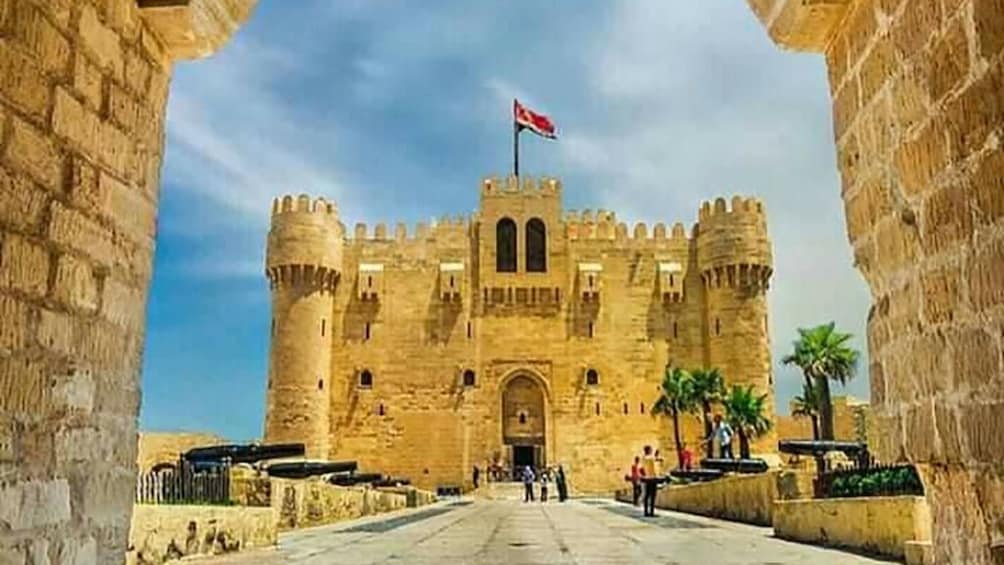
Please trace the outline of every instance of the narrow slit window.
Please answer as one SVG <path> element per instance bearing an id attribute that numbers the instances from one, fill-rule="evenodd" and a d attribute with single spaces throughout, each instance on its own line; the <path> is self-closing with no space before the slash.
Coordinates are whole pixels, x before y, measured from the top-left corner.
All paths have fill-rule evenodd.
<path id="1" fill-rule="evenodd" d="M 324 337 L 326 332 L 326 319 L 322 318 L 321 323 L 320 334 L 323 338 Z"/>
<path id="2" fill-rule="evenodd" d="M 318 382 L 318 390 L 323 391 L 324 389 L 324 383 L 323 379 L 319 379 Z"/>
<path id="3" fill-rule="evenodd" d="M 471 339 L 473 335 L 473 331 L 472 324 L 469 320 L 466 324 L 466 335 L 468 339 Z"/>
<path id="4" fill-rule="evenodd" d="M 588 337 L 593 339 L 594 335 L 594 324 L 591 320 L 589 323 L 588 321 Z"/>
<path id="5" fill-rule="evenodd" d="M 673 337 L 676 338 L 678 337 L 678 323 L 674 320 L 672 329 Z"/>
<path id="6" fill-rule="evenodd" d="M 275 335 L 276 327 L 276 322 L 274 318 L 271 321 L 271 335 L 273 336 Z"/>
<path id="7" fill-rule="evenodd" d="M 475 386 L 476 382 L 476 375 L 474 371 L 470 369 L 466 369 L 463 374 L 463 383 L 465 387 L 471 387 Z"/>
<path id="8" fill-rule="evenodd" d="M 367 279 L 367 284 L 368 288 L 372 288 L 373 284 L 373 281 L 372 276 L 368 276 Z"/>
<path id="9" fill-rule="evenodd" d="M 362 388 L 372 388 L 373 384 L 373 376 L 370 370 L 366 369 L 361 372 L 359 378 L 359 386 Z"/>
<path id="10" fill-rule="evenodd" d="M 379 403 L 378 413 L 380 416 L 384 416 L 385 414 L 385 408 L 383 403 L 381 403 L 380 405 Z"/>
<path id="11" fill-rule="evenodd" d="M 629 412 L 629 408 L 627 403 L 624 403 L 623 406 L 623 412 L 626 416 Z"/>
<path id="12" fill-rule="evenodd" d="M 527 419 L 525 413 L 520 413 L 518 419 L 520 424 L 526 424 Z"/>
<path id="13" fill-rule="evenodd" d="M 364 326 L 364 340 L 366 341 L 370 340 L 371 336 L 371 326 L 370 322 L 366 322 Z"/>
<path id="14" fill-rule="evenodd" d="M 640 412 L 641 414 L 645 414 L 645 405 L 644 403 L 640 403 Z"/>
<path id="15" fill-rule="evenodd" d="M 715 320 L 715 329 L 716 335 L 720 335 L 721 331 L 721 327 L 720 320 L 721 319 L 717 318 Z"/>
<path id="16" fill-rule="evenodd" d="M 596 415 L 600 415 L 600 403 L 597 402 L 595 405 L 595 413 Z"/>

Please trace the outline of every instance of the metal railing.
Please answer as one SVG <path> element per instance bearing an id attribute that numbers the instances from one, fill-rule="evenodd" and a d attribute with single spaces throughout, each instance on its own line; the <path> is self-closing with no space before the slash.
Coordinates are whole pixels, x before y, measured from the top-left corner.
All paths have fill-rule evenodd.
<path id="1" fill-rule="evenodd" d="M 176 468 L 142 473 L 137 478 L 135 502 L 143 504 L 189 504 L 222 505 L 230 504 L 230 469 L 228 465 L 221 465 L 210 469 L 197 471 L 189 464 L 181 461 Z"/>

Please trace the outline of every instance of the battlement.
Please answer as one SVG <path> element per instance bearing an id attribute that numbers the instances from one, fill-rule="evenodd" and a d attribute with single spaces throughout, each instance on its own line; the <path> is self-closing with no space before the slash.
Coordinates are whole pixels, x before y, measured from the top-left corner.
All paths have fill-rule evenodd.
<path id="1" fill-rule="evenodd" d="M 446 215 L 431 223 L 417 222 L 410 233 L 406 224 L 400 222 L 396 223 L 393 235 L 391 237 L 386 223 L 377 223 L 372 229 L 365 223 L 356 223 L 349 242 L 376 241 L 388 241 L 393 240 L 398 242 L 419 241 L 424 241 L 430 237 L 437 238 L 465 236 L 469 234 L 472 225 L 471 218 L 460 215 L 451 217 Z"/>
<path id="2" fill-rule="evenodd" d="M 764 218 L 765 214 L 764 206 L 760 200 L 756 198 L 746 198 L 736 195 L 731 200 L 731 206 L 728 205 L 725 198 L 716 198 L 713 203 L 706 201 L 702 203 L 699 213 L 699 221 L 703 223 L 720 219 L 724 217 L 734 217 L 742 215 L 750 215 Z"/>
<path id="3" fill-rule="evenodd" d="M 317 198 L 312 200 L 310 196 L 306 194 L 301 194 L 295 197 L 291 195 L 285 195 L 274 199 L 272 205 L 272 217 L 279 215 L 290 213 L 312 213 L 325 214 L 337 217 L 338 213 L 338 209 L 336 204 L 323 198 Z"/>
<path id="4" fill-rule="evenodd" d="M 575 211 L 565 212 L 564 221 L 569 239 L 574 240 L 609 240 L 622 241 L 627 243 L 636 242 L 687 241 L 689 237 L 684 224 L 676 222 L 668 232 L 665 223 L 656 223 L 650 236 L 647 224 L 643 222 L 636 223 L 633 230 L 629 232 L 627 224 L 623 222 L 617 222 L 615 213 L 604 210 L 598 210 L 594 216 L 593 211 L 588 209 L 581 212 Z"/>
<path id="5" fill-rule="evenodd" d="M 481 187 L 482 196 L 532 195 L 549 196 L 560 196 L 562 188 L 561 181 L 555 178 L 545 177 L 538 179 L 527 176 L 517 177 L 510 175 L 506 177 L 491 176 L 483 179 Z"/>

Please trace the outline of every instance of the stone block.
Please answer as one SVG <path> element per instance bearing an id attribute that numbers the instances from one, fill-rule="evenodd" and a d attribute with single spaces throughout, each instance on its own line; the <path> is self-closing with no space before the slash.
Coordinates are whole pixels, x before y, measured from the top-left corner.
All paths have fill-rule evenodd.
<path id="1" fill-rule="evenodd" d="M 938 324 L 954 320 L 962 304 L 962 279 L 958 267 L 950 265 L 942 268 L 928 270 L 921 275 L 924 294 L 924 303 L 923 307 L 924 319 L 927 324 Z"/>
<path id="2" fill-rule="evenodd" d="M 28 481 L 12 484 L 0 485 L 0 525 L 15 531 L 62 524 L 70 519 L 70 488 L 65 478 L 48 481 Z"/>
<path id="3" fill-rule="evenodd" d="M 71 95 L 63 88 L 57 86 L 52 120 L 54 132 L 72 143 L 93 159 L 98 155 L 96 148 L 101 127 L 100 120 L 96 113 L 88 109 Z"/>
<path id="4" fill-rule="evenodd" d="M 862 63 L 858 74 L 860 82 L 860 99 L 862 107 L 867 107 L 885 83 L 891 79 L 898 64 L 895 53 L 890 43 L 885 41 L 880 41 L 870 51 Z"/>
<path id="5" fill-rule="evenodd" d="M 914 230 L 899 223 L 891 222 L 883 222 L 876 230 L 875 235 L 877 251 L 877 263 L 880 267 L 881 272 L 888 273 L 894 272 L 905 265 L 912 263 L 917 258 L 918 244 Z"/>
<path id="6" fill-rule="evenodd" d="M 860 108 L 859 97 L 858 81 L 848 81 L 840 91 L 835 96 L 833 102 L 834 130 L 836 139 L 840 140 L 851 125 L 856 117 Z"/>
<path id="7" fill-rule="evenodd" d="M 45 349 L 65 355 L 74 355 L 77 351 L 77 347 L 79 329 L 78 320 L 72 316 L 42 308 L 39 313 L 37 336 L 38 343 Z"/>
<path id="8" fill-rule="evenodd" d="M 900 18 L 896 20 L 892 30 L 892 41 L 901 57 L 908 59 L 915 57 L 930 40 L 939 29 L 942 21 L 942 9 L 941 2 L 934 2 L 927 0 L 908 0 Z"/>
<path id="9" fill-rule="evenodd" d="M 880 176 L 873 176 L 862 181 L 857 187 L 844 198 L 848 234 L 851 240 L 855 240 L 870 232 L 880 219 L 890 214 L 892 210 L 892 203 L 888 183 Z"/>
<path id="10" fill-rule="evenodd" d="M 69 68 L 71 49 L 69 42 L 57 28 L 48 21 L 39 7 L 29 2 L 14 2 L 10 15 L 10 28 L 13 32 L 11 37 L 34 55 L 36 59 L 42 64 L 46 72 L 57 77 L 66 76 Z"/>
<path id="11" fill-rule="evenodd" d="M 961 410 L 967 415 L 959 420 L 961 436 L 964 440 L 966 447 L 966 452 L 971 460 L 987 462 L 999 460 L 1004 448 L 1004 432 L 1001 421 L 1000 414 L 1004 413 L 1004 402 L 997 402 L 987 403 L 973 403 L 960 406 Z"/>
<path id="12" fill-rule="evenodd" d="M 980 48 L 980 55 L 988 60 L 995 58 L 1004 50 L 1004 27 L 1001 23 L 1004 19 L 1004 3 L 1000 0 L 973 0 L 973 18 L 977 41 Z"/>
<path id="13" fill-rule="evenodd" d="M 970 300 L 973 307 L 979 311 L 989 310 L 990 308 L 1004 304 L 1004 284 L 1000 284 L 1004 279 L 1004 238 L 988 244 L 973 255 L 968 279 Z"/>
<path id="14" fill-rule="evenodd" d="M 973 230 L 973 212 L 970 202 L 971 195 L 968 187 L 960 183 L 953 183 L 931 194 L 924 202 L 922 215 L 921 234 L 923 245 L 927 254 L 933 256 L 946 252 L 955 252 L 959 245 L 969 243 Z"/>
<path id="15" fill-rule="evenodd" d="M 30 541 L 28 545 L 27 557 L 28 557 L 26 565 L 50 565 L 50 561 L 48 553 L 49 549 L 49 541 L 43 538 L 37 538 Z"/>
<path id="16" fill-rule="evenodd" d="M 61 191 L 63 187 L 63 178 L 64 164 L 62 156 L 47 135 L 22 120 L 14 118 L 12 124 L 12 133 L 3 157 L 14 168 L 24 171 L 45 187 L 55 192 Z"/>
<path id="17" fill-rule="evenodd" d="M 51 396 L 54 408 L 67 412 L 73 412 L 90 413 L 94 407 L 95 397 L 95 385 L 93 376 L 89 371 L 75 370 L 68 374 L 53 377 L 52 381 Z"/>
<path id="18" fill-rule="evenodd" d="M 959 418 L 956 410 L 945 402 L 937 401 L 934 405 L 934 424 L 938 433 L 937 455 L 933 461 L 953 464 L 957 464 L 964 459 L 963 447 L 959 433 Z"/>
<path id="19" fill-rule="evenodd" d="M 955 98 L 947 102 L 942 115 L 944 128 L 948 135 L 951 161 L 958 163 L 966 159 L 973 153 L 982 149 L 986 144 L 989 136 L 1004 120 L 1004 61 L 998 60 L 983 75 L 973 82 Z"/>
<path id="20" fill-rule="evenodd" d="M 113 83 L 109 89 L 109 96 L 108 101 L 109 115 L 112 121 L 125 131 L 130 132 L 136 129 L 137 121 L 138 105 L 126 90 Z"/>
<path id="21" fill-rule="evenodd" d="M 56 553 L 56 559 L 55 563 L 59 565 L 96 565 L 98 561 L 97 558 L 97 543 L 92 537 L 87 537 L 82 539 L 73 538 L 69 538 L 61 540 Z"/>
<path id="22" fill-rule="evenodd" d="M 975 212 L 976 221 L 980 224 L 994 224 L 1004 218 L 1004 150 L 993 151 L 986 155 L 970 178 L 972 199 L 972 206 Z"/>
<path id="23" fill-rule="evenodd" d="M 110 322 L 130 332 L 141 332 L 143 323 L 145 296 L 142 291 L 131 287 L 127 284 L 113 277 L 105 279 L 104 296 L 102 302 L 102 315 Z"/>
<path id="24" fill-rule="evenodd" d="M 914 196 L 926 192 L 931 186 L 933 179 L 944 169 L 948 162 L 948 150 L 946 136 L 940 124 L 931 122 L 913 138 L 903 143 L 897 151 L 894 160 L 895 170 L 899 176 L 901 186 L 908 196 Z"/>
<path id="25" fill-rule="evenodd" d="M 54 203 L 48 233 L 51 240 L 68 248 L 87 254 L 101 266 L 108 267 L 122 262 L 126 259 L 117 252 L 111 231 L 77 211 L 66 207 L 58 203 Z"/>
<path id="26" fill-rule="evenodd" d="M 0 326 L 0 354 L 19 350 L 25 347 L 26 340 L 26 334 L 28 323 L 28 307 L 22 302 L 12 297 L 0 295 L 0 320 L 5 321 Z"/>
<path id="27" fill-rule="evenodd" d="M 927 91 L 923 77 L 916 67 L 909 67 L 893 79 L 892 96 L 892 108 L 899 127 L 902 132 L 907 132 L 927 118 L 929 102 Z"/>
<path id="28" fill-rule="evenodd" d="M 155 228 L 156 210 L 153 204 L 147 200 L 143 192 L 136 186 L 119 180 L 103 172 L 100 176 L 100 192 L 106 196 L 107 203 L 103 211 L 105 215 L 114 221 L 132 240 L 145 246 L 152 245 L 152 241 L 155 235 Z"/>
<path id="29" fill-rule="evenodd" d="M 87 313 L 93 312 L 97 309 L 99 295 L 97 279 L 91 266 L 84 261 L 70 254 L 63 254 L 58 258 L 53 291 L 55 298 L 70 308 Z"/>
<path id="30" fill-rule="evenodd" d="M 3 240 L 0 249 L 0 288 L 6 287 L 21 291 L 36 297 L 41 297 L 45 295 L 47 290 L 49 263 L 49 255 L 47 250 L 37 243 L 14 234 L 8 234 Z"/>
<path id="31" fill-rule="evenodd" d="M 47 367 L 44 361 L 22 355 L 0 356 L 0 410 L 7 414 L 29 419 L 36 418 L 41 414 L 46 414 L 49 409 L 48 400 Z M 2 307 L 2 299 L 0 299 L 0 314 L 3 314 Z"/>
<path id="32" fill-rule="evenodd" d="M 35 122 L 41 124 L 50 105 L 52 98 L 43 70 L 36 59 L 28 56 L 17 49 L 9 39 L 0 38 L 0 99 L 7 102 L 32 117 Z"/>
<path id="33" fill-rule="evenodd" d="M 103 106 L 103 84 L 104 78 L 101 70 L 84 56 L 78 52 L 75 58 L 73 84 L 75 91 L 83 97 L 86 102 L 91 111 L 99 111 Z"/>
<path id="34" fill-rule="evenodd" d="M 49 196 L 43 189 L 37 188 L 27 176 L 21 173 L 12 171 L 0 164 L 0 227 L 8 227 L 19 231 L 35 233 L 41 225 L 43 215 L 48 203 Z"/>
<path id="35" fill-rule="evenodd" d="M 26 565 L 26 556 L 23 549 L 16 547 L 0 547 L 0 565 Z"/>
<path id="36" fill-rule="evenodd" d="M 144 57 L 141 53 L 134 49 L 129 49 L 125 51 L 125 79 L 128 90 L 134 95 L 142 100 L 147 96 L 149 88 L 150 77 L 152 72 L 152 66 Z"/>
<path id="37" fill-rule="evenodd" d="M 869 2 L 855 4 L 842 26 L 841 34 L 848 40 L 848 54 L 850 67 L 854 67 L 863 57 L 865 52 L 870 45 L 879 28 L 874 3 Z"/>
<path id="38" fill-rule="evenodd" d="M 1004 375 L 1001 371 L 1001 349 L 993 335 L 986 328 L 978 326 L 966 326 L 958 329 L 949 335 L 951 346 L 953 365 L 951 372 L 954 378 L 953 389 L 960 392 L 971 391 L 972 396 L 986 399 L 994 398 L 995 391 L 1000 391 Z"/>
<path id="39" fill-rule="evenodd" d="M 94 6 L 90 4 L 85 4 L 82 9 L 79 22 L 79 32 L 82 45 L 101 67 L 112 74 L 119 81 L 123 75 L 124 61 L 122 53 L 121 40 L 117 33 L 103 24 L 100 20 Z"/>
<path id="40" fill-rule="evenodd" d="M 952 90 L 968 75 L 970 64 L 968 42 L 963 18 L 956 18 L 941 37 L 935 42 L 929 59 L 927 83 L 931 100 L 936 103 Z"/>

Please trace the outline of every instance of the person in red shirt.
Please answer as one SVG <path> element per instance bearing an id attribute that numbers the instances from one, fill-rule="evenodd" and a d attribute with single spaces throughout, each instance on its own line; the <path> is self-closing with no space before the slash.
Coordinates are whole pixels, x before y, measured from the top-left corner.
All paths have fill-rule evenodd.
<path id="1" fill-rule="evenodd" d="M 686 443 L 684 443 L 681 453 L 682 469 L 688 471 L 692 470 L 693 457 L 693 453 Z"/>
<path id="2" fill-rule="evenodd" d="M 630 480 L 632 485 L 633 499 L 633 505 L 637 507 L 641 494 L 641 478 L 642 472 L 640 464 L 640 457 L 635 456 L 631 469 Z"/>

